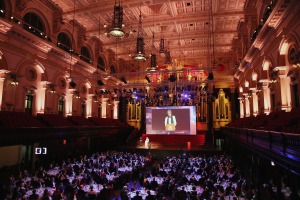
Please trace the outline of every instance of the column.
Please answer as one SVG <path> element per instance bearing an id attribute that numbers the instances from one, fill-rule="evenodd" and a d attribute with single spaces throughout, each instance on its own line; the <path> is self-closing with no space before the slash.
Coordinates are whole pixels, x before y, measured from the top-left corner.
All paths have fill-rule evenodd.
<path id="1" fill-rule="evenodd" d="M 2 78 L 0 74 L 0 112 L 2 107 L 3 92 L 4 86 L 4 82 L 5 78 L 3 76 Z"/>
<path id="2" fill-rule="evenodd" d="M 36 91 L 35 108 L 35 112 L 37 112 L 32 114 L 36 115 L 36 113 L 44 113 L 45 105 L 45 98 L 47 86 L 46 82 L 41 82 L 38 87 L 37 91 Z"/>
<path id="3" fill-rule="evenodd" d="M 246 95 L 244 99 L 245 103 L 245 117 L 250 117 L 250 106 L 249 97 L 247 96 Z"/>
<path id="4" fill-rule="evenodd" d="M 208 99 L 208 132 L 211 133 L 212 133 L 213 129 L 213 101 L 212 103 L 213 99 L 212 96 L 209 96 Z"/>
<path id="5" fill-rule="evenodd" d="M 106 110 L 107 106 L 107 102 L 108 98 L 101 98 L 101 116 L 102 118 L 106 118 L 106 113 L 107 111 L 106 112 L 107 108 Z"/>
<path id="6" fill-rule="evenodd" d="M 281 110 L 291 111 L 292 106 L 291 103 L 292 102 L 291 97 L 290 80 L 291 79 L 287 77 L 285 73 L 285 70 L 280 70 L 279 78 L 280 82 L 281 98 Z"/>
<path id="7" fill-rule="evenodd" d="M 266 81 L 265 80 L 262 84 L 263 97 L 264 107 L 264 113 L 268 115 L 270 113 L 271 105 L 270 94 L 270 90 L 268 86 L 268 82 Z"/>
<path id="8" fill-rule="evenodd" d="M 120 101 L 119 106 L 120 110 L 119 115 L 118 117 L 121 121 L 126 122 L 126 114 L 127 116 L 126 111 L 126 101 L 125 97 L 120 96 L 119 101 Z"/>
<path id="9" fill-rule="evenodd" d="M 252 104 L 253 108 L 252 106 L 253 111 L 253 115 L 256 116 L 258 115 L 258 97 L 255 90 L 254 92 L 253 90 L 252 95 Z"/>
<path id="10" fill-rule="evenodd" d="M 208 97 L 207 101 L 208 103 L 208 117 L 207 115 L 208 119 L 208 132 L 212 134 L 213 132 L 213 127 L 214 119 L 213 112 L 214 114 L 213 109 L 213 100 L 214 102 L 213 93 L 213 87 L 210 83 L 209 88 L 209 89 L 207 93 Z"/>
<path id="11" fill-rule="evenodd" d="M 235 87 L 231 87 L 230 90 L 230 97 L 231 113 L 231 119 L 234 120 L 236 119 L 236 111 L 235 96 Z"/>
<path id="12" fill-rule="evenodd" d="M 86 106 L 86 115 L 87 119 L 88 117 L 92 117 L 92 108 L 93 96 L 95 95 L 91 94 L 89 94 L 87 95 Z"/>
<path id="13" fill-rule="evenodd" d="M 240 118 L 244 118 L 244 107 L 243 98 L 241 97 L 237 98 L 239 99 L 240 107 Z"/>
<path id="14" fill-rule="evenodd" d="M 120 101 L 113 101 L 113 119 L 118 119 L 118 106 Z"/>
<path id="15" fill-rule="evenodd" d="M 72 111 L 73 97 L 73 93 L 74 89 L 66 89 L 65 105 L 65 112 L 64 116 L 66 117 L 68 116 L 72 116 Z M 69 87 L 67 83 L 67 88 Z"/>

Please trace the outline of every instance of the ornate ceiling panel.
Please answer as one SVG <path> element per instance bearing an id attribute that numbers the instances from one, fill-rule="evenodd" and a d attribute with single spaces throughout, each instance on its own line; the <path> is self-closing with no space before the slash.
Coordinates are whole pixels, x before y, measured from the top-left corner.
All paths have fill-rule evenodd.
<path id="1" fill-rule="evenodd" d="M 157 51 L 159 48 L 159 41 L 162 36 L 166 39 L 165 46 L 170 50 L 172 59 L 183 59 L 188 64 L 196 63 L 206 65 L 209 63 L 208 58 L 212 58 L 207 54 L 212 52 L 213 47 L 216 59 L 223 58 L 235 62 L 236 58 L 236 53 L 231 53 L 242 47 L 237 47 L 240 43 L 233 40 L 239 36 L 238 29 L 241 19 L 256 14 L 246 9 L 254 9 L 258 0 L 163 0 L 123 0 L 122 4 L 124 11 L 124 17 L 125 31 L 133 33 L 119 41 L 111 37 L 110 38 L 105 35 L 103 25 L 108 25 L 112 23 L 113 14 L 114 0 L 76 0 L 75 11 L 75 19 L 86 29 L 87 39 L 97 36 L 103 43 L 104 50 L 110 49 L 116 52 L 118 57 L 127 60 L 131 59 L 129 55 L 134 52 L 138 25 L 139 14 L 140 10 L 142 14 L 143 30 L 145 41 L 145 46 L 147 55 L 151 54 L 152 42 L 152 34 L 155 33 L 155 40 L 154 45 Z M 63 10 L 63 18 L 70 21 L 74 15 L 74 0 L 51 0 Z M 164 62 L 164 56 L 158 54 L 158 62 Z M 209 17 L 211 5 L 213 17 Z M 99 20 L 101 25 L 100 28 L 100 37 L 99 34 Z M 209 50 L 209 44 L 213 44 Z M 164 63 L 158 63 L 159 65 Z"/>

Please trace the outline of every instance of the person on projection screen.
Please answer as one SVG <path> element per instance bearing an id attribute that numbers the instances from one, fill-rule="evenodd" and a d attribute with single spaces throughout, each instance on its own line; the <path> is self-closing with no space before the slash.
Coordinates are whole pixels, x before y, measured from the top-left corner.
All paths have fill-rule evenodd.
<path id="1" fill-rule="evenodd" d="M 173 114 L 172 116 L 172 111 L 169 109 L 167 112 L 167 117 L 165 119 L 165 125 L 166 131 L 175 131 L 177 123 L 176 118 Z"/>

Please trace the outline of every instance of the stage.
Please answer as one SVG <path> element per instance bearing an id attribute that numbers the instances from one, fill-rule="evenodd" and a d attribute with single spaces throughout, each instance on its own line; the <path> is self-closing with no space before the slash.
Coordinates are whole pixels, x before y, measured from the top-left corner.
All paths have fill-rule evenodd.
<path id="1" fill-rule="evenodd" d="M 209 135 L 205 133 L 194 135 L 158 135 L 144 134 L 140 137 L 119 148 L 119 150 L 130 151 L 142 152 L 146 153 L 151 152 L 156 152 L 156 154 L 164 155 L 168 155 L 172 152 L 173 153 L 191 152 L 204 153 L 218 153 L 223 152 L 221 149 L 217 148 L 212 144 L 211 139 Z M 149 149 L 145 145 L 145 140 L 147 136 L 149 139 Z"/>

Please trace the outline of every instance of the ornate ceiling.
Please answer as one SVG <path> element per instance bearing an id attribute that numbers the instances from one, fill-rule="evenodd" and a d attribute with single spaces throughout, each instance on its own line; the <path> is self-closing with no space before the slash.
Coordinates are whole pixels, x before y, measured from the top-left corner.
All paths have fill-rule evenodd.
<path id="1" fill-rule="evenodd" d="M 51 0 L 63 10 L 63 19 L 68 21 L 73 19 L 73 17 L 85 28 L 87 39 L 94 37 L 99 37 L 103 44 L 104 51 L 110 49 L 117 53 L 117 57 L 126 60 L 131 60 L 130 56 L 135 50 L 137 34 L 139 14 L 141 9 L 146 54 L 150 55 L 152 47 L 152 35 L 154 31 L 155 39 L 154 44 L 157 52 L 159 49 L 159 42 L 162 35 L 166 40 L 165 45 L 171 53 L 171 57 L 174 63 L 176 62 L 182 65 L 190 65 L 208 68 L 213 67 L 214 71 L 218 71 L 217 67 L 220 63 L 224 66 L 222 70 L 223 76 L 232 76 L 234 73 L 234 64 L 242 55 L 242 50 L 243 36 L 241 24 L 245 22 L 245 19 L 256 18 L 257 12 L 257 0 L 150 0 L 123 0 L 121 3 L 124 10 L 124 16 L 125 32 L 130 32 L 129 36 L 122 39 L 116 39 L 112 37 L 108 37 L 104 34 L 105 30 L 103 25 L 111 25 L 113 17 L 113 8 L 115 4 L 115 0 L 76 0 L 74 17 L 74 0 Z M 164 54 L 157 54 L 159 67 L 164 65 Z M 212 19 L 209 14 L 212 7 Z M 99 35 L 99 19 L 101 24 Z M 213 45 L 208 45 L 211 40 Z M 210 64 L 210 60 L 215 61 Z"/>

